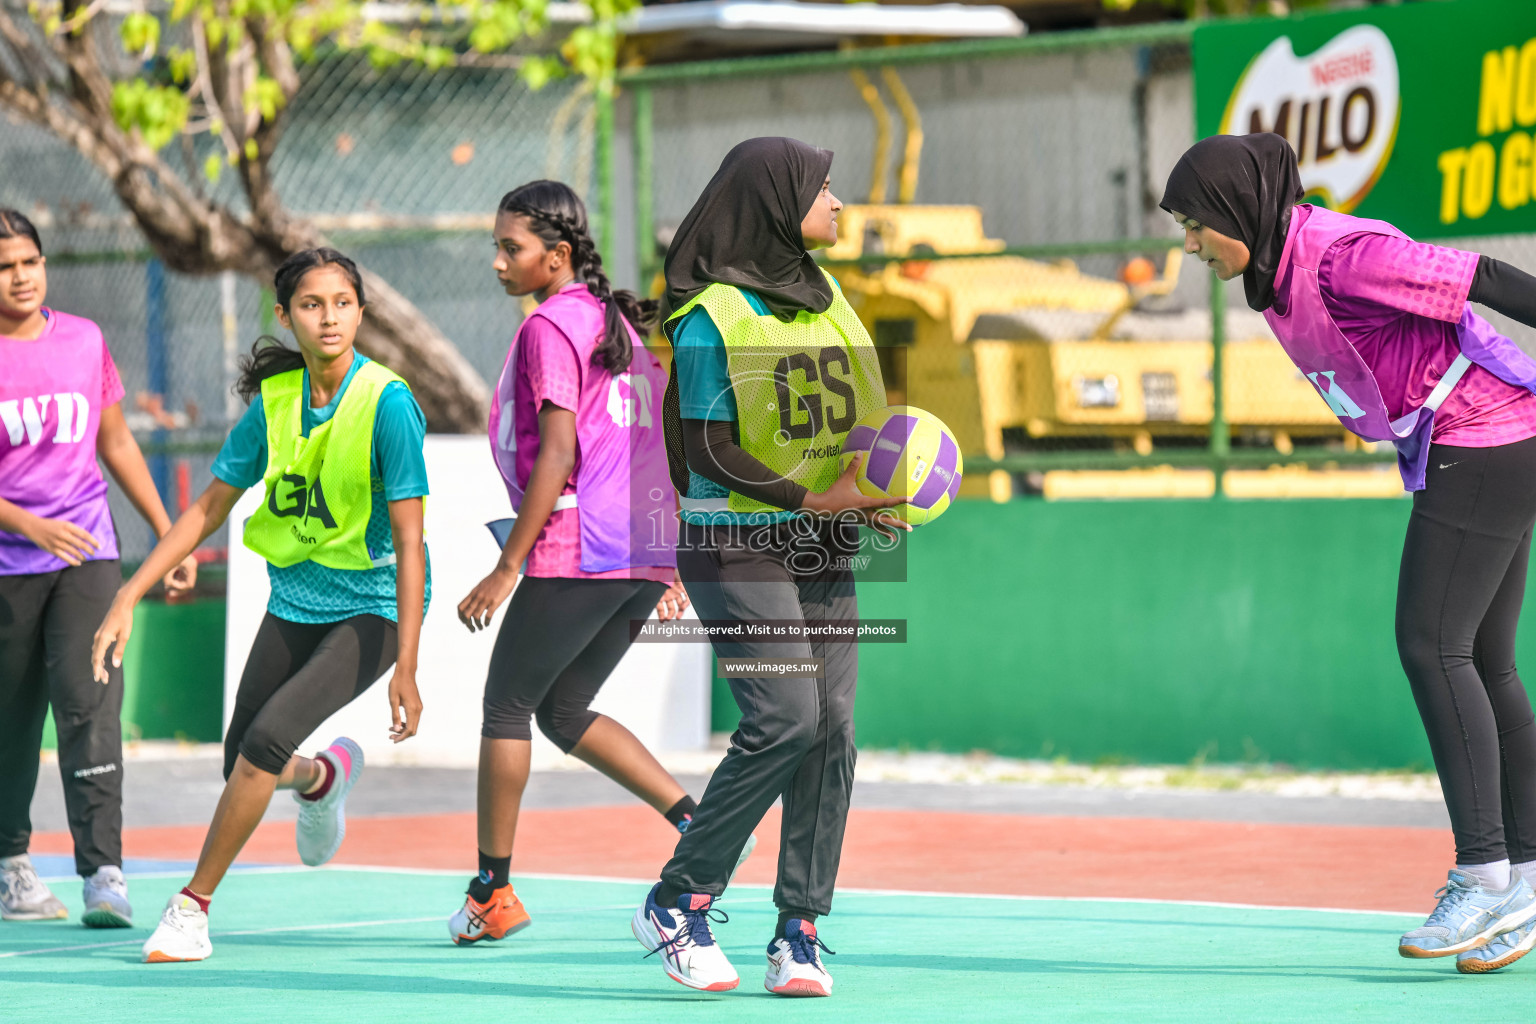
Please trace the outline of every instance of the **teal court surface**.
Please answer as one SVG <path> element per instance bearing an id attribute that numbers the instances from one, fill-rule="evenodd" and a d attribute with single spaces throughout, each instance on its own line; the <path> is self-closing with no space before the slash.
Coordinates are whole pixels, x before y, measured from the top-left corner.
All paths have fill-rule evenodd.
<path id="1" fill-rule="evenodd" d="M 463 873 L 344 867 L 320 869 L 277 867 L 237 870 L 221 887 L 212 911 L 214 956 L 201 964 L 141 965 L 138 952 L 164 900 L 186 877 L 185 869 L 130 875 L 138 924 L 129 930 L 99 931 L 79 927 L 79 884 L 71 877 L 52 880 L 73 915 L 71 922 L 0 923 L 0 1020 L 10 1024 L 80 1020 L 120 1022 L 441 1021 L 512 1020 L 577 1022 L 736 1021 L 1159 1021 L 1191 1022 L 1520 1020 L 1536 1010 L 1536 964 L 1522 963 L 1492 976 L 1460 976 L 1449 959 L 1407 962 L 1395 953 L 1396 935 L 1422 920 L 1398 914 L 1085 899 L 1073 900 L 842 891 L 821 933 L 838 955 L 826 958 L 837 983 L 831 999 L 784 1000 L 763 991 L 764 948 L 775 921 L 767 887 L 736 885 L 721 903 L 731 919 L 715 931 L 743 979 L 737 991 L 717 994 L 695 993 L 672 982 L 629 934 L 629 918 L 647 888 L 644 882 L 540 876 L 515 879 L 535 925 L 502 942 L 461 949 L 448 942 L 445 921 L 462 899 Z"/>

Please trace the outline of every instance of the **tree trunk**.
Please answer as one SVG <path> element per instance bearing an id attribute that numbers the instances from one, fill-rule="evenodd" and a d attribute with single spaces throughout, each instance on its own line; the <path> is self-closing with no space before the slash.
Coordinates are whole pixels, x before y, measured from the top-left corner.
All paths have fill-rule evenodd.
<path id="1" fill-rule="evenodd" d="M 452 343 L 416 307 L 379 276 L 362 267 L 366 297 L 366 312 L 357 343 L 360 349 L 405 377 L 424 413 L 430 429 L 437 432 L 476 433 L 486 430 L 491 389 Z"/>

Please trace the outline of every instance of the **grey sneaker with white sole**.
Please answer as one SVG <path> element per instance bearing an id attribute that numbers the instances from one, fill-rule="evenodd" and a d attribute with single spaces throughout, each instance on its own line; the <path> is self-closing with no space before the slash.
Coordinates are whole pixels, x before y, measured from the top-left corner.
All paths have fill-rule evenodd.
<path id="1" fill-rule="evenodd" d="M 0 919 L 22 921 L 67 919 L 68 913 L 63 903 L 55 897 L 38 876 L 27 853 L 0 859 Z"/>
<path id="2" fill-rule="evenodd" d="M 82 920 L 85 926 L 96 928 L 130 927 L 132 923 L 132 910 L 128 899 L 126 881 L 120 867 L 108 865 L 100 868 L 91 876 L 85 878 L 83 888 L 84 913 Z"/>

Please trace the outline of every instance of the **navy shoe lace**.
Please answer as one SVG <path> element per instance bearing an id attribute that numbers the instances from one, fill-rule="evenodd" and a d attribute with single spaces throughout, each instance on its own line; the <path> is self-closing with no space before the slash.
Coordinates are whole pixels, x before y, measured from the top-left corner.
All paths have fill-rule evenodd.
<path id="1" fill-rule="evenodd" d="M 818 947 L 830 955 L 837 954 L 824 944 L 818 935 L 808 934 L 802 930 L 792 937 L 785 939 L 790 947 L 792 957 L 798 963 L 807 964 L 816 963 L 818 959 L 816 953 Z"/>
<path id="2" fill-rule="evenodd" d="M 727 913 L 718 909 L 713 902 L 703 910 L 684 910 L 678 907 L 671 912 L 682 917 L 683 921 L 676 934 L 670 939 L 664 940 L 659 946 L 647 953 L 645 958 L 662 951 L 674 952 L 683 944 L 690 941 L 695 945 L 701 947 L 714 945 L 715 941 L 709 926 L 710 922 L 726 924 L 729 918 Z"/>

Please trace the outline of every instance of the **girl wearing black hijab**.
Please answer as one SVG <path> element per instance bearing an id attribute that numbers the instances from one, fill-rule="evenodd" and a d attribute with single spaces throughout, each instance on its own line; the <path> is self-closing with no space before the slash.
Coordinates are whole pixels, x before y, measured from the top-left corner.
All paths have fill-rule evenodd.
<path id="1" fill-rule="evenodd" d="M 1423 720 L 1453 825 L 1458 856 L 1432 916 L 1400 939 L 1399 953 L 1415 959 L 1456 955 L 1462 973 L 1486 973 L 1514 962 L 1536 945 L 1536 720 L 1515 666 L 1515 640 L 1536 511 L 1536 363 L 1468 307 L 1475 301 L 1536 327 L 1536 279 L 1486 256 L 1411 241 L 1393 226 L 1305 204 L 1294 152 L 1283 137 L 1267 134 L 1209 137 L 1190 149 L 1173 169 L 1162 204 L 1186 231 L 1185 247 L 1224 281 L 1242 275 L 1248 304 L 1263 314 L 1288 354 L 1345 426 L 1366 439 L 1394 443 L 1413 504 L 1401 564 L 1395 621 L 1399 653 Z"/>
<path id="2" fill-rule="evenodd" d="M 833 982 L 820 958 L 815 921 L 830 910 L 853 778 L 856 646 L 827 640 L 816 627 L 858 619 L 853 579 L 846 558 L 859 547 L 858 525 L 873 525 L 876 512 L 900 501 L 863 496 L 854 483 L 856 464 L 840 474 L 837 459 L 847 431 L 861 416 L 886 404 L 872 341 L 831 277 L 819 268 L 808 251 L 836 243 L 839 202 L 830 192 L 831 153 L 791 139 L 758 137 L 733 148 L 680 227 L 666 257 L 665 329 L 675 351 L 663 408 L 672 479 L 681 496 L 678 571 L 703 622 L 719 627 L 711 642 L 720 658 L 818 660 L 816 669 L 744 672 L 727 679 L 743 717 L 674 854 L 631 923 L 636 939 L 660 956 L 667 975 L 687 987 L 715 991 L 735 988 L 740 979 L 715 942 L 708 918 L 751 831 L 777 799 L 783 798 L 781 849 L 774 900 L 780 912 L 777 932 L 768 946 L 767 990 L 784 995 L 830 995 Z M 886 516 L 880 528 L 901 526 Z"/>

